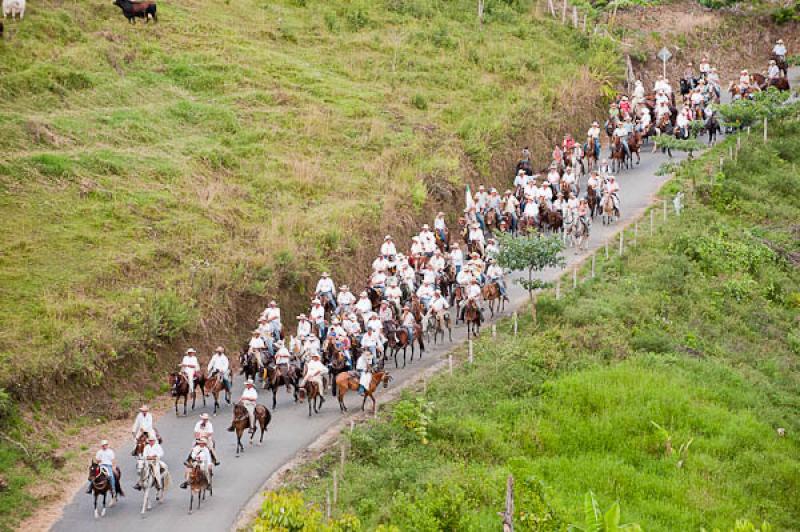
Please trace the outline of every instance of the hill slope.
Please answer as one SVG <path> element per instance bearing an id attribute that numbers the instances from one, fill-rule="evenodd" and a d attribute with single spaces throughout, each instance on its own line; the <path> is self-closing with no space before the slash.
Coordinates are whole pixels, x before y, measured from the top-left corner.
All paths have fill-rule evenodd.
<path id="1" fill-rule="evenodd" d="M 535 19 L 528 1 L 488 2 L 486 24 L 478 29 L 471 1 L 385 1 L 191 1 L 159 5 L 159 24 L 129 26 L 110 2 L 34 2 L 23 23 L 9 24 L 0 51 L 0 153 L 0 250 L 0 360 L 0 385 L 15 393 L 65 382 L 96 385 L 109 377 L 109 369 L 158 367 L 164 346 L 191 333 L 204 348 L 222 340 L 227 330 L 241 332 L 241 315 L 252 318 L 252 304 L 277 293 L 288 313 L 305 306 L 309 285 L 321 269 L 332 269 L 337 280 L 361 280 L 365 245 L 393 228 L 406 235 L 417 216 L 442 204 L 454 208 L 453 194 L 465 179 L 486 179 L 509 162 L 511 139 L 544 140 L 560 133 L 559 124 L 595 104 L 600 86 L 618 74 L 611 46 Z M 565 115 L 562 105 L 576 101 Z"/>

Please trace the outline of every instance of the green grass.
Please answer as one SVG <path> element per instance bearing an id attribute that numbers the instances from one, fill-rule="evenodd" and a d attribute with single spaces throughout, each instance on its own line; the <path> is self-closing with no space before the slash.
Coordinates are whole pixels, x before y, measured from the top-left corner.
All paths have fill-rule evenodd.
<path id="1" fill-rule="evenodd" d="M 800 372 L 800 324 L 800 270 L 788 257 L 800 250 L 797 236 L 800 205 L 797 194 L 785 192 L 800 186 L 800 120 L 796 117 L 772 129 L 773 140 L 765 146 L 757 134 L 744 138 L 737 162 L 726 163 L 724 174 L 717 174 L 719 153 L 727 153 L 732 138 L 702 158 L 682 167 L 663 192 L 670 195 L 684 188 L 691 203 L 681 216 L 660 224 L 654 236 L 639 234 L 637 247 L 629 247 L 624 257 L 597 258 L 598 278 L 586 280 L 559 300 L 545 293 L 540 299 L 538 328 L 523 316 L 517 338 L 506 321 L 498 327 L 498 339 L 484 338 L 475 345 L 476 362 L 428 384 L 425 397 L 406 395 L 397 404 L 381 409 L 382 418 L 349 435 L 352 450 L 340 486 L 338 514 L 355 514 L 367 529 L 390 524 L 402 530 L 498 530 L 507 474 L 515 475 L 517 530 L 563 530 L 567 524 L 583 522 L 583 494 L 592 489 L 604 509 L 619 500 L 623 522 L 637 522 L 647 531 L 732 529 L 736 520 L 767 521 L 777 530 L 795 530 L 800 488 Z M 338 465 L 338 451 L 312 466 L 322 479 L 289 486 L 304 488 L 307 499 L 321 505 L 330 486 L 330 470 Z M 786 428 L 786 438 L 777 436 L 777 427 Z"/>
<path id="2" fill-rule="evenodd" d="M 51 389 L 54 378 L 82 386 L 98 384 L 109 371 L 154 368 L 164 363 L 164 347 L 195 333 L 204 338 L 232 327 L 230 316 L 268 295 L 281 295 L 288 314 L 300 308 L 318 269 L 332 269 L 338 280 L 356 282 L 360 278 L 349 257 L 387 232 L 409 226 L 408 212 L 426 217 L 443 205 L 455 212 L 464 178 L 499 183 L 512 156 L 507 146 L 530 135 L 532 123 L 555 139 L 577 117 L 551 111 L 579 99 L 584 121 L 600 99 L 592 80 L 614 80 L 620 75 L 619 61 L 609 41 L 581 36 L 555 23 L 535 19 L 530 1 L 488 2 L 486 24 L 478 30 L 471 2 L 438 0 L 225 2 L 197 0 L 159 5 L 159 25 L 128 25 L 115 5 L 97 0 L 67 4 L 44 0 L 29 6 L 24 22 L 6 24 L 6 38 L 0 45 L 0 206 L 4 214 L 0 222 L 0 385 L 18 397 L 35 389 Z"/>

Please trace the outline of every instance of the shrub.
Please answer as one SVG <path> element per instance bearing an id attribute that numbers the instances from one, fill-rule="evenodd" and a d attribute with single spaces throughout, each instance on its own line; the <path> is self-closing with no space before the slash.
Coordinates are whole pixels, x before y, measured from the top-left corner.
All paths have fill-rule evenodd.
<path id="1" fill-rule="evenodd" d="M 419 94 L 415 94 L 411 100 L 412 105 L 416 108 L 420 110 L 427 110 L 428 106 L 427 100 L 424 95 Z"/>

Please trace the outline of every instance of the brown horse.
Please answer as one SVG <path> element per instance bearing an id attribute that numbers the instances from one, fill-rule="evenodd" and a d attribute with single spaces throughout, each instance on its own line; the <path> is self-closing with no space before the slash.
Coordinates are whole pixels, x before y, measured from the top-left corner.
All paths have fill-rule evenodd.
<path id="1" fill-rule="evenodd" d="M 193 504 L 196 496 L 197 500 L 197 508 L 200 508 L 201 501 L 205 500 L 207 491 L 209 496 L 213 496 L 213 489 L 211 484 L 202 469 L 199 461 L 193 461 L 188 465 L 190 469 L 188 481 L 190 496 L 189 514 L 193 513 Z"/>
<path id="2" fill-rule="evenodd" d="M 241 403 L 237 403 L 234 407 L 232 424 L 228 429 L 229 433 L 235 431 L 237 439 L 236 455 L 238 456 L 240 451 L 244 453 L 244 446 L 241 441 L 241 437 L 246 428 L 250 430 L 250 444 L 252 445 L 253 438 L 257 427 L 251 427 L 248 414 L 246 409 Z M 255 408 L 254 415 L 255 421 L 260 429 L 260 435 L 259 446 L 263 441 L 263 437 L 271 420 L 271 415 L 266 406 L 258 404 Z"/>
<path id="3" fill-rule="evenodd" d="M 300 378 L 297 369 L 294 365 L 290 364 L 285 368 L 281 368 L 273 364 L 269 364 L 265 370 L 264 388 L 272 390 L 273 402 L 273 410 L 275 410 L 277 402 L 276 399 L 278 389 L 285 385 L 288 390 L 291 385 L 293 392 L 294 400 L 298 401 L 298 390 Z"/>
<path id="4" fill-rule="evenodd" d="M 226 385 L 222 374 L 217 371 L 206 380 L 204 388 L 204 395 L 212 394 L 214 401 L 214 409 L 213 414 L 216 415 L 218 409 L 222 409 L 219 403 L 219 395 L 224 389 L 224 398 L 227 403 L 231 405 L 231 389 Z"/>
<path id="5" fill-rule="evenodd" d="M 597 193 L 597 189 L 590 187 L 587 190 L 587 202 L 589 209 L 591 218 L 594 218 L 597 213 L 599 212 L 600 200 Z"/>
<path id="6" fill-rule="evenodd" d="M 433 341 L 435 345 L 437 342 L 437 337 L 441 335 L 443 343 L 445 336 L 445 329 L 447 332 L 449 340 L 452 343 L 452 331 L 450 314 L 446 309 L 428 318 L 432 320 L 433 328 Z"/>
<path id="7" fill-rule="evenodd" d="M 450 251 L 450 234 L 448 229 L 444 229 L 444 241 L 441 237 L 439 231 L 435 231 L 436 242 L 438 249 L 444 253 Z"/>
<path id="8" fill-rule="evenodd" d="M 206 381 L 205 376 L 200 372 L 196 372 L 194 380 L 194 386 L 192 390 L 189 390 L 189 381 L 183 373 L 178 371 L 173 371 L 169 376 L 169 384 L 170 392 L 175 399 L 175 415 L 178 416 L 178 402 L 183 396 L 183 415 L 186 416 L 186 404 L 189 399 L 190 392 L 192 396 L 192 411 L 197 400 L 197 392 L 195 391 L 199 386 L 200 392 L 203 396 L 203 406 L 206 406 L 206 397 L 203 391 L 203 387 Z"/>
<path id="9" fill-rule="evenodd" d="M 398 353 L 402 348 L 404 367 L 406 366 L 407 347 L 411 346 L 411 357 L 409 362 L 413 363 L 415 348 L 414 344 L 418 342 L 420 349 L 420 360 L 425 348 L 424 343 L 422 326 L 417 322 L 414 326 L 413 335 L 414 337 L 412 341 L 406 328 L 398 326 L 395 321 L 389 321 L 384 323 L 384 328 L 388 342 L 388 346 L 394 357 L 396 368 L 398 368 Z"/>
<path id="10" fill-rule="evenodd" d="M 467 301 L 464 311 L 464 316 L 467 327 L 467 331 L 468 339 L 471 334 L 477 337 L 480 333 L 480 329 L 482 320 L 480 311 L 477 302 L 473 299 Z"/>
<path id="11" fill-rule="evenodd" d="M 324 399 L 322 391 L 317 383 L 310 379 L 306 379 L 298 391 L 298 398 L 300 403 L 303 403 L 307 398 L 308 402 L 309 418 L 312 414 L 312 407 L 314 413 L 319 413 L 321 407 L 325 400 Z"/>
<path id="12" fill-rule="evenodd" d="M 604 225 L 611 224 L 620 214 L 618 209 L 614 205 L 613 199 L 610 194 L 604 194 L 604 195 L 601 201 L 602 215 L 602 221 Z"/>
<path id="13" fill-rule="evenodd" d="M 141 456 L 144 448 L 147 443 L 147 432 L 142 432 L 136 440 L 135 446 L 131 454 L 133 456 Z M 159 444 L 163 441 L 158 431 L 154 429 L 157 440 Z"/>
<path id="14" fill-rule="evenodd" d="M 105 516 L 107 505 L 106 506 L 107 497 L 110 493 L 112 501 L 109 507 L 117 503 L 119 495 L 125 496 L 120 485 L 121 473 L 118 467 L 114 467 L 114 472 L 117 489 L 116 493 L 112 491 L 111 483 L 106 470 L 93 460 L 90 466 L 88 479 L 91 484 L 91 492 L 93 496 L 94 504 L 94 518 Z M 97 507 L 98 499 L 102 494 L 102 506 L 100 511 Z"/>
<path id="15" fill-rule="evenodd" d="M 484 300 L 488 302 L 492 318 L 494 317 L 495 311 L 495 304 L 497 307 L 498 313 L 503 312 L 505 304 L 505 298 L 501 295 L 499 285 L 495 282 L 489 282 L 482 289 L 482 296 Z"/>
<path id="16" fill-rule="evenodd" d="M 498 228 L 499 226 L 498 218 L 496 210 L 492 208 L 486 210 L 484 217 L 484 222 L 486 229 L 490 232 L 494 229 Z"/>
<path id="17" fill-rule="evenodd" d="M 344 403 L 344 398 L 348 390 L 358 391 L 359 387 L 359 380 L 357 376 L 352 375 L 348 372 L 343 372 L 338 375 L 336 379 L 336 384 L 338 391 L 338 397 L 340 410 L 343 414 L 348 411 Z M 379 371 L 372 374 L 372 378 L 369 386 L 364 393 L 364 398 L 362 402 L 362 411 L 364 410 L 367 398 L 371 399 L 374 413 L 376 408 L 376 403 L 374 394 L 379 384 L 383 384 L 386 389 L 393 378 L 385 371 Z"/>
<path id="18" fill-rule="evenodd" d="M 629 136 L 628 144 L 631 154 L 631 165 L 632 163 L 633 155 L 636 154 L 636 165 L 640 164 L 640 153 L 642 142 L 642 138 L 641 133 L 635 132 Z"/>
<path id="19" fill-rule="evenodd" d="M 619 137 L 615 137 L 612 144 L 611 157 L 611 161 L 612 171 L 616 172 L 621 171 L 623 167 L 627 167 L 628 161 L 627 154 Z"/>

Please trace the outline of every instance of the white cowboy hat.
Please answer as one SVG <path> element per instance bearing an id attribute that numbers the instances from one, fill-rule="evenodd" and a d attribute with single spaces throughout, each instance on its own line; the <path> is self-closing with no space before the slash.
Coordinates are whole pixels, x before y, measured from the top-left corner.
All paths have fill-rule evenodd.
<path id="1" fill-rule="evenodd" d="M 384 240 L 392 240 L 392 239 L 391 235 L 386 235 L 384 238 Z"/>
<path id="2" fill-rule="evenodd" d="M 321 358 L 319 353 L 315 352 L 314 351 L 311 355 L 311 358 Z"/>
<path id="3" fill-rule="evenodd" d="M 360 293 L 360 297 L 367 297 L 368 295 L 366 291 L 364 291 Z"/>
<path id="4" fill-rule="evenodd" d="M 323 277 L 327 277 L 329 276 L 328 272 L 322 272 L 321 275 Z"/>
<path id="5" fill-rule="evenodd" d="M 775 42 L 777 42 L 777 44 L 782 44 L 785 42 L 781 39 L 779 39 Z"/>
<path id="6" fill-rule="evenodd" d="M 208 443 L 206 438 L 203 437 L 196 440 L 198 444 L 205 445 Z"/>
<path id="7" fill-rule="evenodd" d="M 312 304 L 321 304 L 319 299 L 316 298 L 312 300 Z"/>
<path id="8" fill-rule="evenodd" d="M 209 419 L 209 417 L 207 413 L 203 413 L 199 415 L 200 419 L 207 420 Z"/>
<path id="9" fill-rule="evenodd" d="M 100 445 L 103 446 L 109 445 L 109 444 L 108 440 L 104 439 L 100 441 Z"/>
<path id="10" fill-rule="evenodd" d="M 149 407 L 146 405 L 142 405 L 139 409 L 140 411 L 145 412 L 149 411 Z"/>
<path id="11" fill-rule="evenodd" d="M 186 351 L 187 355 L 189 353 L 196 353 L 197 351 L 193 348 L 188 348 Z"/>
<path id="12" fill-rule="evenodd" d="M 254 382 L 252 378 L 249 378 L 245 383 L 245 385 L 254 385 Z"/>
<path id="13" fill-rule="evenodd" d="M 158 440 L 157 439 L 156 436 L 152 434 L 150 434 L 147 438 L 148 443 L 149 442 Z"/>
<path id="14" fill-rule="evenodd" d="M 349 289 L 348 286 L 343 284 L 343 285 L 340 286 L 340 290 L 347 290 Z"/>
<path id="15" fill-rule="evenodd" d="M 224 353 L 225 350 L 223 346 L 218 346 L 215 350 L 215 352 L 222 353 Z"/>
<path id="16" fill-rule="evenodd" d="M 273 306 L 277 305 L 277 304 L 275 300 L 272 300 L 269 302 L 269 306 Z"/>
<path id="17" fill-rule="evenodd" d="M 425 230 L 429 229 L 429 225 L 427 224 L 423 224 L 422 229 Z"/>

